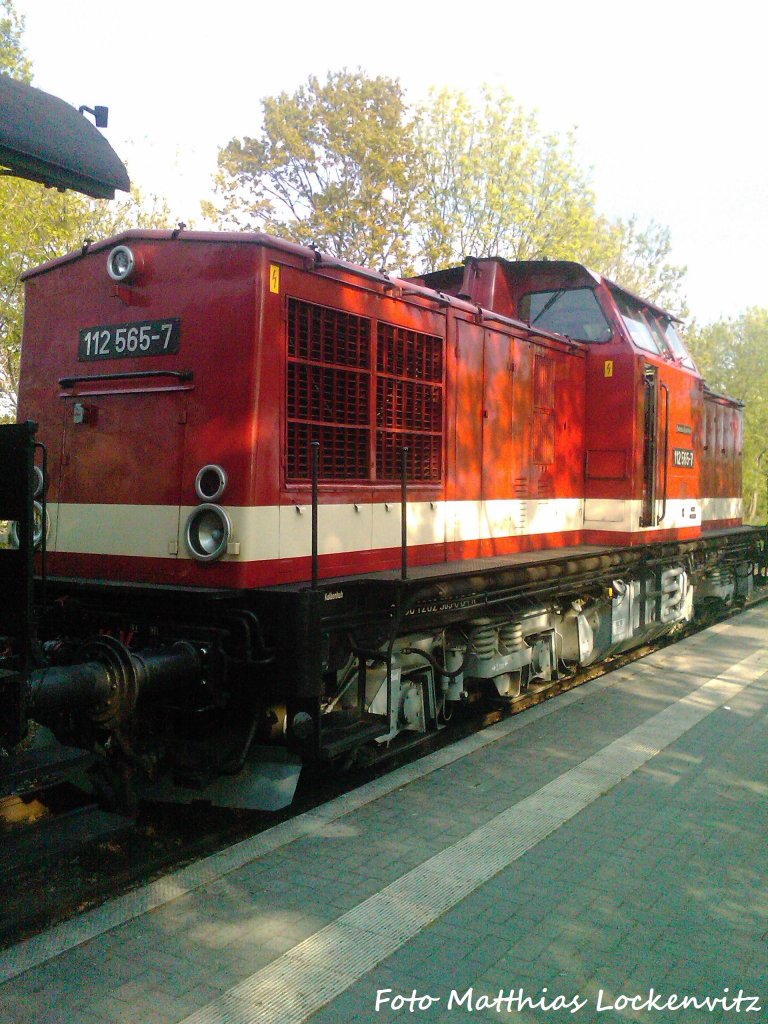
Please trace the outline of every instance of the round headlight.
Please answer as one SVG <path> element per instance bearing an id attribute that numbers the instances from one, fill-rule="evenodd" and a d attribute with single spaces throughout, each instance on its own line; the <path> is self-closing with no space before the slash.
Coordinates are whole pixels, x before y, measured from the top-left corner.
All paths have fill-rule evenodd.
<path id="1" fill-rule="evenodd" d="M 37 498 L 43 493 L 45 483 L 42 469 L 37 465 L 33 465 L 34 481 L 34 497 Z"/>
<path id="2" fill-rule="evenodd" d="M 231 521 L 225 510 L 218 505 L 206 503 L 197 507 L 189 516 L 186 526 L 186 541 L 188 549 L 195 558 L 201 561 L 212 561 L 218 559 L 226 552 L 232 531 Z"/>
<path id="3" fill-rule="evenodd" d="M 222 496 L 227 483 L 227 473 L 221 466 L 210 464 L 201 468 L 196 477 L 195 487 L 198 497 L 205 502 L 213 502 Z"/>
<path id="4" fill-rule="evenodd" d="M 108 257 L 107 268 L 110 278 L 115 281 L 124 281 L 128 279 L 135 269 L 136 263 L 135 257 L 133 251 L 127 246 L 123 245 L 119 245 L 112 250 Z"/>
<path id="5" fill-rule="evenodd" d="M 39 548 L 42 542 L 43 536 L 43 508 L 41 502 L 33 501 L 33 540 L 34 548 Z M 19 548 L 19 536 L 18 523 L 14 520 L 10 526 L 10 542 L 12 547 Z M 47 536 L 50 524 L 47 514 L 45 520 L 45 531 Z"/>

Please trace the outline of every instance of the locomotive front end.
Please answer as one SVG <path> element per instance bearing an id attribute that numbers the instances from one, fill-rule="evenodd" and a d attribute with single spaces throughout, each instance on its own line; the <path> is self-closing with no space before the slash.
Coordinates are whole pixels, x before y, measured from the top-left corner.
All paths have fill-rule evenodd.
<path id="1" fill-rule="evenodd" d="M 61 577 L 208 587 L 239 584 L 232 507 L 244 507 L 251 480 L 250 450 L 254 428 L 254 337 L 257 307 L 253 248 L 195 245 L 149 236 L 121 238 L 43 267 L 28 276 L 19 417 L 39 423 L 38 438 L 48 450 L 46 534 L 50 574 Z M 200 295 L 200 280 L 217 277 L 215 294 Z M 228 558 L 235 563 L 223 573 L 220 563 Z"/>
<path id="2" fill-rule="evenodd" d="M 127 765 L 146 778 L 160 778 L 167 768 L 194 790 L 242 763 L 259 737 L 272 737 L 274 716 L 267 687 L 254 688 L 254 666 L 270 663 L 258 621 L 238 603 L 250 551 L 271 544 L 268 523 L 255 524 L 254 470 L 262 438 L 269 438 L 269 415 L 258 422 L 262 248 L 198 236 L 191 243 L 176 232 L 131 232 L 28 273 L 19 406 L 19 465 L 34 494 L 33 530 L 22 525 L 24 503 L 0 511 L 9 521 L 5 555 L 26 614 L 1 622 L 0 633 L 7 637 L 0 684 L 5 693 L 1 744 L 9 749 L 23 736 L 30 718 L 47 725 L 61 742 L 109 753 L 124 777 Z M 33 618 L 32 556 L 37 577 L 37 615 Z"/>

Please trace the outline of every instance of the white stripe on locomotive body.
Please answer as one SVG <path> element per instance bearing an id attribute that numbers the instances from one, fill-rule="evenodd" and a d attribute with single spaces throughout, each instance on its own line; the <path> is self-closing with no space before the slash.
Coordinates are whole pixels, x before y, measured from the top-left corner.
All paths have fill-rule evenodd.
<path id="1" fill-rule="evenodd" d="M 408 504 L 408 544 L 416 546 L 535 536 L 549 533 L 566 534 L 586 529 L 614 532 L 649 532 L 638 525 L 643 504 L 639 501 L 568 498 L 564 499 L 412 502 Z M 184 541 L 185 522 L 196 506 L 49 503 L 49 549 L 55 552 L 152 558 L 174 557 L 191 558 Z M 309 556 L 311 549 L 311 506 L 294 504 L 278 506 L 225 507 L 233 524 L 232 540 L 239 545 L 239 553 L 225 556 L 225 560 L 256 561 Z M 319 507 L 319 554 L 331 555 L 399 548 L 401 535 L 399 503 L 321 504 Z M 706 520 L 741 518 L 741 498 L 718 498 L 714 499 L 669 499 L 661 530 L 699 526 L 704 508 Z"/>
<path id="2" fill-rule="evenodd" d="M 49 549 L 56 552 L 158 558 L 174 555 L 191 558 L 184 541 L 185 523 L 196 506 L 165 506 L 149 505 L 53 503 L 49 505 L 50 531 Z M 578 531 L 582 528 L 582 499 L 550 499 L 546 500 L 497 500 L 485 502 L 409 502 L 408 507 L 408 544 L 412 546 Z M 311 505 L 292 504 L 280 506 L 225 507 L 232 522 L 232 540 L 241 546 L 238 555 L 224 556 L 245 562 L 309 556 L 311 549 Z M 401 544 L 400 503 L 360 503 L 354 504 L 320 504 L 318 518 L 319 554 L 342 554 L 396 548 Z"/>
<path id="3" fill-rule="evenodd" d="M 586 499 L 584 503 L 584 528 L 619 533 L 647 532 L 660 529 L 680 529 L 700 526 L 702 519 L 702 500 L 693 498 L 667 499 L 662 521 L 656 527 L 640 527 L 643 505 L 642 500 L 618 499 Z M 657 518 L 662 512 L 663 504 L 659 499 L 656 503 Z"/>
<path id="4" fill-rule="evenodd" d="M 703 521 L 721 521 L 737 519 L 741 520 L 743 516 L 743 502 L 741 497 L 719 497 L 702 499 L 702 515 Z"/>

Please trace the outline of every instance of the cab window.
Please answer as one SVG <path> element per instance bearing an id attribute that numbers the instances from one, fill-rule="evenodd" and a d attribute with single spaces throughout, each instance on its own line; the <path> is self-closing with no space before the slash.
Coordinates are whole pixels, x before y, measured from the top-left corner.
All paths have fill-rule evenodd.
<path id="1" fill-rule="evenodd" d="M 619 291 L 611 291 L 625 326 L 637 348 L 659 355 L 666 353 L 666 346 L 662 346 L 661 342 L 655 337 L 647 323 L 641 306 Z"/>
<path id="2" fill-rule="evenodd" d="M 665 338 L 675 357 L 681 361 L 682 365 L 695 371 L 696 367 L 683 342 L 671 321 L 667 321 L 663 324 Z"/>
<path id="3" fill-rule="evenodd" d="M 519 305 L 519 316 L 533 327 L 565 335 L 574 340 L 599 343 L 610 340 L 612 331 L 593 290 L 589 288 L 557 289 L 527 293 L 521 297 Z"/>

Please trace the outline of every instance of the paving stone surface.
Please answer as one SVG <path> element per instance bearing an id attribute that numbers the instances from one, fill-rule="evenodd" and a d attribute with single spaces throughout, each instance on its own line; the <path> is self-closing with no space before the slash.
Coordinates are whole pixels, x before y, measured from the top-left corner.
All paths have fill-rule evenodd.
<path id="1" fill-rule="evenodd" d="M 765 857 L 768 798 L 768 681 L 756 680 L 453 907 L 309 1018 L 315 1024 L 384 1020 L 560 1022 L 768 1020 L 768 868 Z M 558 711 L 556 704 L 511 734 L 199 888 L 37 966 L 0 986 L 0 1024 L 34 1021 L 176 1022 L 220 1004 L 221 997 L 375 894 L 493 820 L 718 675 L 728 678 L 729 665 L 761 649 L 768 624 L 768 611 L 758 609 L 611 676 Z M 761 1014 L 713 1010 L 610 1010 L 622 996 L 648 999 L 649 992 L 723 998 L 725 988 L 760 998 Z M 479 997 L 521 993 L 532 1000 L 584 1001 L 578 1013 L 541 1008 L 477 1009 Z M 431 1010 L 394 1012 L 386 1003 L 376 1012 L 377 993 L 439 996 Z M 453 990 L 463 1002 L 447 1008 Z M 228 1018 L 217 1011 L 209 1018 L 223 1024 Z"/>

